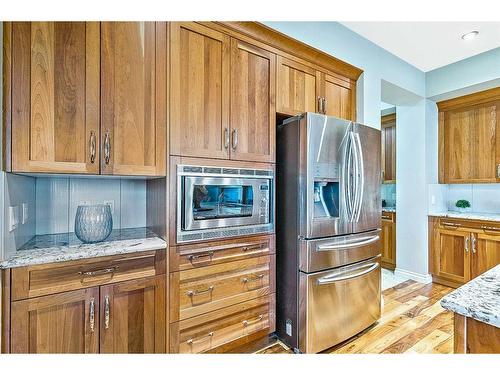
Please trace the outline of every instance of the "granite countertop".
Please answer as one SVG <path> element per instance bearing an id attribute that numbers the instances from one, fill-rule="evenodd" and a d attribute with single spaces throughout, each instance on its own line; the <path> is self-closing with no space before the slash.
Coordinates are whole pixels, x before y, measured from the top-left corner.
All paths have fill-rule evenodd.
<path id="1" fill-rule="evenodd" d="M 39 235 L 35 236 L 18 250 L 9 257 L 0 263 L 0 269 L 11 268 L 33 265 L 74 260 L 144 251 L 166 249 L 166 242 L 155 233 L 147 228 L 129 228 L 113 230 L 109 237 L 105 241 L 91 244 L 85 244 L 78 240 L 74 233 L 67 233 L 48 235 Z"/>
<path id="2" fill-rule="evenodd" d="M 462 219 L 478 220 L 491 221 L 500 221 L 500 214 L 490 213 L 466 212 L 462 213 L 457 211 L 442 211 L 444 212 L 430 213 L 429 216 L 442 217 Z"/>
<path id="3" fill-rule="evenodd" d="M 500 329 L 500 265 L 497 266 L 474 279 L 447 295 L 441 300 L 441 304 L 444 308 L 453 312 L 494 326 Z"/>
<path id="4" fill-rule="evenodd" d="M 396 211 L 396 207 L 382 207 L 382 212 L 388 212 L 395 213 Z"/>

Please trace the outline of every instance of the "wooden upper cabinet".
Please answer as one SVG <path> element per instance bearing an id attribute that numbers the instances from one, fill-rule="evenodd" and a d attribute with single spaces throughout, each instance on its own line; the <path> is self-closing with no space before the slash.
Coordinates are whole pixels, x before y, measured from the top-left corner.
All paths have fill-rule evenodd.
<path id="1" fill-rule="evenodd" d="M 354 98 L 355 92 L 355 85 L 349 80 L 324 73 L 319 73 L 321 90 L 320 95 L 323 99 L 324 114 L 354 121 L 355 121 L 355 102 Z"/>
<path id="2" fill-rule="evenodd" d="M 276 112 L 294 116 L 306 112 L 316 112 L 317 108 L 319 89 L 319 78 L 315 69 L 278 55 L 277 60 L 277 86 L 276 101 L 277 99 Z"/>
<path id="3" fill-rule="evenodd" d="M 500 89 L 494 89 L 483 92 L 439 103 L 439 182 L 444 183 L 477 183 L 500 182 Z"/>
<path id="4" fill-rule="evenodd" d="M 101 170 L 103 174 L 132 175 L 166 175 L 166 127 L 167 89 L 166 62 L 167 26 L 165 22 L 102 22 L 101 27 Z"/>
<path id="5" fill-rule="evenodd" d="M 99 23 L 89 22 L 16 22 L 5 30 L 12 33 L 6 38 L 11 38 L 11 64 L 12 142 L 11 167 L 14 172 L 92 173 L 99 173 Z"/>
<path id="6" fill-rule="evenodd" d="M 99 288 L 84 289 L 13 302 L 11 306 L 11 353 L 98 353 L 99 349 Z"/>
<path id="7" fill-rule="evenodd" d="M 381 159 L 382 163 L 381 167 L 383 183 L 392 183 L 396 182 L 396 114 L 390 114 L 388 115 L 382 116 L 381 123 L 381 146 L 382 148 L 381 153 L 382 157 Z"/>
<path id="8" fill-rule="evenodd" d="M 165 275 L 153 277 L 117 283 L 101 287 L 100 298 L 101 307 L 100 312 L 100 353 L 166 353 L 166 296 Z"/>
<path id="9" fill-rule="evenodd" d="M 275 162 L 275 125 L 276 121 L 275 98 L 275 92 L 276 82 L 275 78 L 276 64 L 276 55 L 267 51 L 236 39 L 231 39 L 231 108 L 230 112 L 231 140 L 231 159 L 251 161 Z"/>
<path id="10" fill-rule="evenodd" d="M 193 22 L 179 23 L 173 22 L 170 27 L 171 59 L 170 140 L 170 151 L 171 155 L 194 156 L 225 159 L 229 157 L 229 143 L 230 131 L 229 127 L 230 79 L 230 37 L 224 34 Z"/>

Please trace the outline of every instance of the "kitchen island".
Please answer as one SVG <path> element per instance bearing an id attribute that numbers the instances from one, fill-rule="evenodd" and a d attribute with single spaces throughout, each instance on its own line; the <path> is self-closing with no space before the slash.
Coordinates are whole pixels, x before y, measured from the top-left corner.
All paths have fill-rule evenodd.
<path id="1" fill-rule="evenodd" d="M 486 272 L 462 286 L 446 296 L 441 301 L 441 305 L 446 309 L 454 312 L 454 352 L 459 354 L 472 353 L 500 353 L 500 265 L 497 266 Z"/>

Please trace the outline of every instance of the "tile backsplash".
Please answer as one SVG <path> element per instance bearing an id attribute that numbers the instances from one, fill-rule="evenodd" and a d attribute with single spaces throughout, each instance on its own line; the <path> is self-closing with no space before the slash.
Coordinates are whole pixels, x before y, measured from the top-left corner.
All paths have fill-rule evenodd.
<path id="1" fill-rule="evenodd" d="M 395 207 L 396 203 L 396 184 L 382 184 L 381 189 L 381 199 L 385 200 L 386 202 L 386 206 L 389 207 Z"/>
<path id="2" fill-rule="evenodd" d="M 484 213 L 500 213 L 500 184 L 452 184 L 448 185 L 442 184 L 431 184 L 429 187 L 429 212 L 432 213 L 446 210 L 455 211 L 459 210 L 455 206 L 456 201 L 462 199 L 468 200 L 471 204 L 471 207 L 465 211 Z"/>

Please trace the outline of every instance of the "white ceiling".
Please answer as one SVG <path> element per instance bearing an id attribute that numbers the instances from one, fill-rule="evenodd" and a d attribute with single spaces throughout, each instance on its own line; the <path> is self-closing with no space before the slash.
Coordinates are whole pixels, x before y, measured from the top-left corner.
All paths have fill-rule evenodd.
<path id="1" fill-rule="evenodd" d="M 347 27 L 409 63 L 426 72 L 495 48 L 500 47 L 500 22 L 341 22 Z M 462 40 L 461 35 L 474 30 L 479 31 L 479 35 L 473 40 Z"/>

